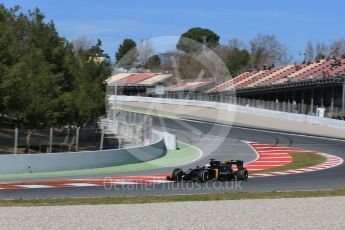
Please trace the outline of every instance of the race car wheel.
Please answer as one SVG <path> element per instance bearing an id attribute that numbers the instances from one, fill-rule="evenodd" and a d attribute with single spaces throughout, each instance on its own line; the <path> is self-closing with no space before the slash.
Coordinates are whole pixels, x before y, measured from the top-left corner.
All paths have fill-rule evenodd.
<path id="1" fill-rule="evenodd" d="M 182 179 L 183 172 L 182 169 L 178 168 L 177 168 L 173 170 L 171 179 L 177 181 L 181 181 Z"/>
<path id="2" fill-rule="evenodd" d="M 208 170 L 200 170 L 198 174 L 198 177 L 199 181 L 204 182 L 208 181 L 209 179 L 209 174 Z"/>
<path id="3" fill-rule="evenodd" d="M 236 172 L 237 180 L 239 180 L 244 181 L 248 179 L 248 173 L 247 169 L 240 169 Z"/>

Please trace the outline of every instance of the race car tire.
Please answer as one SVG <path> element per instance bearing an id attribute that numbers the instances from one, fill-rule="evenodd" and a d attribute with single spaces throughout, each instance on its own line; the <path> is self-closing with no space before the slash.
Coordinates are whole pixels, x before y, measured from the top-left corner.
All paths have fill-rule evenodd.
<path id="1" fill-rule="evenodd" d="M 247 169 L 240 169 L 236 172 L 237 180 L 246 181 L 248 178 L 248 173 Z"/>
<path id="2" fill-rule="evenodd" d="M 183 172 L 182 169 L 178 168 L 177 168 L 173 170 L 171 179 L 177 181 L 181 181 L 182 179 Z"/>
<path id="3" fill-rule="evenodd" d="M 209 174 L 208 170 L 200 170 L 198 174 L 198 177 L 199 181 L 204 182 L 208 181 L 209 179 Z"/>

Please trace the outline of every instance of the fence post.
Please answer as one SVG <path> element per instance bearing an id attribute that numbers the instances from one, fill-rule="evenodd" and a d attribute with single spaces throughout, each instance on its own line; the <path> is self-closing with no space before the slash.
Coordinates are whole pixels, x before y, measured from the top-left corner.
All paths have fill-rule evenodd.
<path id="1" fill-rule="evenodd" d="M 301 104 L 301 114 L 305 114 L 304 109 L 305 111 L 304 99 L 302 99 Z"/>
<path id="2" fill-rule="evenodd" d="M 80 127 L 77 127 L 76 132 L 76 140 L 75 151 L 78 152 L 79 150 L 79 133 Z"/>
<path id="3" fill-rule="evenodd" d="M 312 87 L 311 96 L 311 106 L 310 107 L 311 115 L 314 115 L 314 90 Z"/>
<path id="4" fill-rule="evenodd" d="M 18 142 L 18 128 L 15 128 L 14 132 L 15 131 L 14 146 L 14 154 L 17 154 Z"/>
<path id="5" fill-rule="evenodd" d="M 53 135 L 53 128 L 50 128 L 49 144 L 49 153 L 52 153 L 52 149 Z"/>
<path id="6" fill-rule="evenodd" d="M 287 105 L 286 109 L 287 107 L 286 112 L 290 112 L 290 101 L 287 101 Z"/>
<path id="7" fill-rule="evenodd" d="M 101 139 L 100 146 L 100 150 L 103 150 L 104 134 L 105 127 L 103 126 L 101 130 Z"/>
<path id="8" fill-rule="evenodd" d="M 334 93 L 333 91 L 331 98 L 331 107 L 330 111 L 333 117 L 334 113 Z M 332 88 L 333 90 L 334 92 L 334 88 Z"/>

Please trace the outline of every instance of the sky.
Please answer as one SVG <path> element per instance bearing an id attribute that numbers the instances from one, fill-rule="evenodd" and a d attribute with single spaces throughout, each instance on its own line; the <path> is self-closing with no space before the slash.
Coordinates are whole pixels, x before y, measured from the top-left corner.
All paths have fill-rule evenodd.
<path id="1" fill-rule="evenodd" d="M 276 35 L 289 49 L 290 54 L 295 56 L 304 51 L 308 39 L 314 42 L 322 41 L 327 43 L 339 38 L 345 38 L 344 24 L 345 20 L 343 16 L 345 5 L 345 0 L 288 0 L 284 1 L 272 0 L 215 0 L 211 1 L 201 0 L 176 0 L 172 1 L 150 0 L 64 0 L 21 0 L 2 0 L 6 7 L 20 5 L 24 11 L 38 7 L 45 15 L 47 21 L 53 20 L 60 35 L 72 40 L 85 36 L 91 40 L 102 39 L 104 50 L 113 58 L 118 45 L 126 38 L 131 38 L 137 42 L 142 40 L 151 39 L 163 36 L 178 36 L 192 27 L 199 27 L 208 28 L 216 32 L 221 38 L 221 43 L 226 44 L 230 39 L 235 38 L 248 42 L 259 33 Z"/>

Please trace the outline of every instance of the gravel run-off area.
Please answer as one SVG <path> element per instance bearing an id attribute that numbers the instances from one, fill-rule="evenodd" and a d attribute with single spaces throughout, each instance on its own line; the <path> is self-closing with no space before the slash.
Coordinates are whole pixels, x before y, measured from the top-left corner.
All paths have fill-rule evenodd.
<path id="1" fill-rule="evenodd" d="M 49 206 L 17 207 L 0 207 L 0 229 L 344 229 L 345 223 L 345 197 L 321 197 L 319 198 L 299 198 L 277 199 L 249 200 L 215 201 L 160 203 L 138 204 L 104 205 Z"/>

